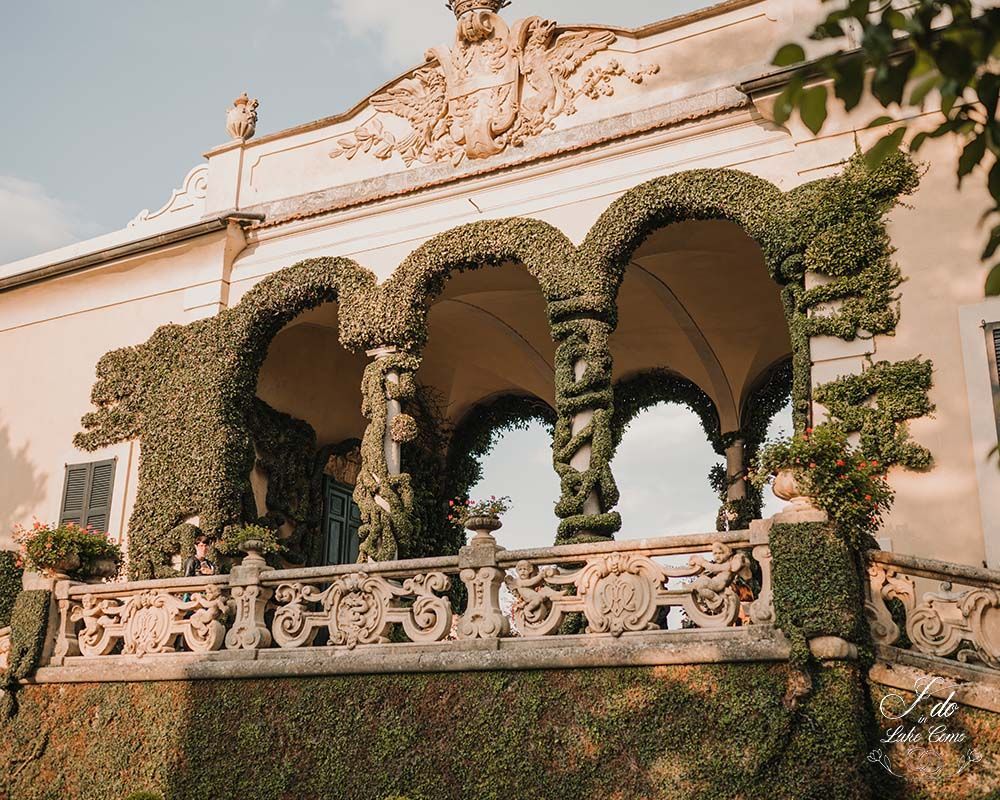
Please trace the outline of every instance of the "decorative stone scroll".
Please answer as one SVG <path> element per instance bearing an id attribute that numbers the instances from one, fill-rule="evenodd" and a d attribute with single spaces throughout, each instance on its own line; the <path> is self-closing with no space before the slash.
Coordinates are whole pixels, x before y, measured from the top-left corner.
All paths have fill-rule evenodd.
<path id="1" fill-rule="evenodd" d="M 418 574 L 399 583 L 366 572 L 354 572 L 334 579 L 325 589 L 309 583 L 293 582 L 279 584 L 274 595 L 277 603 L 272 630 L 274 640 L 282 649 L 311 646 L 320 630 L 325 627 L 329 632 L 329 644 L 354 649 L 357 645 L 387 644 L 393 624 L 401 624 L 406 636 L 413 642 L 436 642 L 446 638 L 451 629 L 452 609 L 449 600 L 436 594 L 450 589 L 450 579 L 441 572 Z"/>
<path id="2" fill-rule="evenodd" d="M 151 589 L 140 591 L 125 598 L 105 597 L 86 593 L 79 602 L 65 601 L 69 608 L 68 620 L 73 623 L 83 622 L 83 629 L 76 633 L 75 648 L 65 636 L 56 652 L 61 655 L 76 655 L 74 649 L 87 658 L 110 655 L 121 641 L 122 654 L 140 657 L 176 651 L 181 638 L 189 651 L 203 653 L 219 650 L 225 640 L 228 605 L 218 586 L 211 584 L 198 591 L 184 592 Z"/>
<path id="3" fill-rule="evenodd" d="M 723 628 L 735 625 L 741 616 L 748 621 L 772 619 L 761 604 L 755 614 L 751 613 L 752 603 L 742 600 L 735 584 L 738 578 L 748 582 L 751 577 L 750 557 L 721 541 L 712 546 L 712 561 L 698 555 L 690 556 L 688 567 L 667 567 L 640 553 L 613 553 L 588 557 L 582 567 L 564 571 L 552 566 L 539 566 L 527 560 L 519 561 L 505 583 L 517 599 L 512 613 L 519 632 L 526 637 L 549 635 L 558 629 L 566 613 L 583 612 L 588 624 L 585 632 L 592 634 L 608 633 L 617 637 L 624 633 L 659 629 L 660 608 L 680 606 L 691 622 L 702 628 Z M 693 581 L 671 588 L 667 585 L 673 579 L 694 577 Z"/>
<path id="4" fill-rule="evenodd" d="M 899 646 L 904 642 L 903 632 L 911 649 L 933 656 L 954 657 L 959 661 L 983 664 L 1000 670 L 1000 574 L 994 572 L 995 579 L 984 580 L 982 585 L 960 591 L 954 591 L 952 579 L 962 580 L 962 574 L 952 575 L 950 569 L 933 576 L 942 579 L 940 591 L 923 593 L 918 602 L 915 582 L 912 577 L 902 573 L 904 566 L 872 560 L 869 567 L 868 595 L 866 609 L 874 641 L 878 644 Z M 934 573 L 933 564 L 951 565 L 920 559 L 921 565 L 909 570 L 918 576 L 931 577 Z M 887 601 L 896 601 L 905 618 L 905 626 L 900 628 L 900 618 L 893 616 Z"/>
<path id="5" fill-rule="evenodd" d="M 534 16 L 520 20 L 510 26 L 496 13 L 503 4 L 488 1 L 454 5 L 458 25 L 454 47 L 436 46 L 427 51 L 428 64 L 370 99 L 373 110 L 409 122 L 409 131 L 393 133 L 378 114 L 339 140 L 330 156 L 350 159 L 363 152 L 385 161 L 397 153 L 407 165 L 448 161 L 457 165 L 465 159 L 486 159 L 554 127 L 554 119 L 575 114 L 580 96 L 596 100 L 615 94 L 614 79 L 621 76 L 638 85 L 659 71 L 659 65 L 642 65 L 632 72 L 616 59 L 590 69 L 577 89 L 568 82 L 582 66 L 613 44 L 617 36 L 609 30 L 559 31 L 557 23 Z"/>

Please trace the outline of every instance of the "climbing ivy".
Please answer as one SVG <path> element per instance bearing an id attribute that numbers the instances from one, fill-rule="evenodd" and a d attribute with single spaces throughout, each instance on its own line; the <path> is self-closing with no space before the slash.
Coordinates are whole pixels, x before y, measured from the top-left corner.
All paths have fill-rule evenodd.
<path id="1" fill-rule="evenodd" d="M 23 570 L 19 565 L 20 561 L 17 553 L 6 551 L 0 551 L 0 629 L 9 625 L 11 615 L 16 599 L 22 588 L 22 578 Z"/>
<path id="2" fill-rule="evenodd" d="M 803 427 L 809 408 L 809 336 L 825 334 L 847 338 L 891 332 L 899 316 L 894 291 L 899 282 L 881 217 L 917 182 L 916 168 L 901 154 L 869 172 L 857 157 L 838 175 L 784 193 L 761 178 L 733 170 L 696 170 L 654 179 L 626 193 L 606 210 L 578 249 L 554 227 L 533 219 L 481 221 L 443 233 L 415 250 L 381 286 L 371 272 L 344 258 L 314 258 L 268 276 L 247 293 L 237 306 L 186 326 L 164 325 L 144 344 L 114 351 L 100 359 L 92 399 L 97 409 L 85 416 L 75 443 L 91 450 L 126 439 L 141 438 L 138 494 L 129 527 L 132 577 L 150 577 L 163 567 L 163 536 L 195 515 L 206 534 L 219 537 L 227 526 L 253 521 L 249 476 L 267 433 L 259 424 L 279 419 L 261 409 L 254 397 L 257 378 L 272 338 L 298 315 L 323 303 L 338 302 L 341 344 L 353 351 L 395 345 L 397 354 L 368 366 L 362 386 L 362 405 L 370 422 L 362 446 L 365 467 L 355 493 L 363 517 L 363 556 L 420 555 L 427 544 L 416 527 L 413 475 L 388 475 L 383 449 L 389 392 L 403 403 L 412 400 L 413 380 L 427 336 L 427 310 L 450 276 L 464 270 L 519 262 L 539 283 L 556 343 L 554 465 L 561 482 L 559 541 L 606 536 L 619 529 L 618 492 L 610 467 L 617 438 L 608 340 L 617 323 L 617 291 L 631 255 L 654 230 L 679 221 L 716 219 L 732 221 L 759 245 L 770 274 L 780 284 L 792 341 L 794 373 L 793 400 L 796 425 Z M 305 456 L 275 460 L 271 471 L 287 515 L 308 525 Z M 420 436 L 418 416 L 409 413 L 391 432 L 400 441 Z M 308 430 L 286 418 L 282 436 L 307 445 Z M 589 465 L 577 468 L 573 462 L 584 447 L 590 447 Z M 896 450 L 906 449 L 905 427 L 895 426 Z M 591 414 L 589 423 L 574 433 L 573 418 Z M 385 381 L 391 366 L 401 375 L 395 388 Z M 806 272 L 827 276 L 806 289 Z M 588 513 L 586 501 L 596 496 L 598 512 Z M 880 397 L 891 389 L 884 383 L 877 388 Z"/>
<path id="3" fill-rule="evenodd" d="M 20 681 L 30 676 L 38 665 L 43 649 L 48 622 L 51 594 L 46 590 L 23 590 L 17 597 L 11 614 L 10 623 L 11 631 L 7 670 L 0 675 L 0 718 L 7 716 L 17 709 L 15 695 Z"/>
<path id="4" fill-rule="evenodd" d="M 846 431 L 860 433 L 860 449 L 868 459 L 877 459 L 885 468 L 898 464 L 913 469 L 927 469 L 932 461 L 931 452 L 910 439 L 905 421 L 930 414 L 935 409 L 928 396 L 932 383 L 933 366 L 929 360 L 914 359 L 900 362 L 882 361 L 872 364 L 862 374 L 845 376 L 816 388 L 815 399 L 824 406 Z"/>

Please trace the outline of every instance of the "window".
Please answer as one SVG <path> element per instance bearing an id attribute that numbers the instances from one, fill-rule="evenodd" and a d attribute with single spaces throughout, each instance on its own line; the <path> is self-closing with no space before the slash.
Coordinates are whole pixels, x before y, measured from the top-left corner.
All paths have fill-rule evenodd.
<path id="1" fill-rule="evenodd" d="M 993 322 L 985 325 L 992 394 L 998 435 L 1000 440 L 1000 322 Z"/>
<path id="2" fill-rule="evenodd" d="M 80 464 L 66 465 L 62 502 L 59 520 L 60 524 L 72 522 L 84 527 L 88 525 L 106 534 L 110 521 L 111 501 L 116 463 L 114 459 Z"/>
<path id="3" fill-rule="evenodd" d="M 325 564 L 338 564 L 353 563 L 357 561 L 359 548 L 358 529 L 361 523 L 360 510 L 352 498 L 353 488 L 325 476 L 324 506 Z"/>

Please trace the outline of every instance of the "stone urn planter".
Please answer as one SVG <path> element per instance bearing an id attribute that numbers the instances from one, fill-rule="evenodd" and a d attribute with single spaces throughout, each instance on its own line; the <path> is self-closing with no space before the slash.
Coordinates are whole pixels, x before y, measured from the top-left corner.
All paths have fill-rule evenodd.
<path id="1" fill-rule="evenodd" d="M 789 505 L 780 513 L 784 515 L 795 514 L 803 517 L 802 521 L 811 521 L 814 516 L 817 520 L 825 518 L 825 514 L 820 510 L 813 499 L 800 484 L 794 470 L 790 468 L 783 468 L 776 473 L 772 488 L 774 495 L 780 499 L 786 501 Z"/>
<path id="2" fill-rule="evenodd" d="M 99 558 L 94 561 L 87 571 L 87 583 L 98 583 L 106 579 L 116 577 L 119 567 L 118 562 L 111 558 Z"/>
<path id="3" fill-rule="evenodd" d="M 261 569 L 266 568 L 266 562 L 263 553 L 265 546 L 263 541 L 254 539 L 250 539 L 243 542 L 240 546 L 240 550 L 246 554 L 242 561 L 242 566 L 247 567 L 255 567 Z"/>
<path id="4" fill-rule="evenodd" d="M 40 571 L 45 577 L 57 580 L 66 580 L 70 579 L 69 573 L 79 570 L 81 563 L 78 553 L 69 553 L 48 567 L 42 568 Z"/>
<path id="5" fill-rule="evenodd" d="M 474 534 L 471 541 L 493 541 L 492 532 L 502 528 L 502 523 L 499 517 L 494 515 L 476 515 L 468 518 L 465 522 L 465 527 Z"/>

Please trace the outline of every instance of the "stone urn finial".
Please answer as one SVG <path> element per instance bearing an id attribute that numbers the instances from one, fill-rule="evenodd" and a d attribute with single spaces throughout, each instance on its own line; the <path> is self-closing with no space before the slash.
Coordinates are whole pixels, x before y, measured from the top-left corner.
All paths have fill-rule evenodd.
<path id="1" fill-rule="evenodd" d="M 256 98 L 250 99 L 244 91 L 240 96 L 233 101 L 233 106 L 227 110 L 226 125 L 228 133 L 235 139 L 245 141 L 254 136 L 257 119 L 257 110 L 259 103 Z"/>

